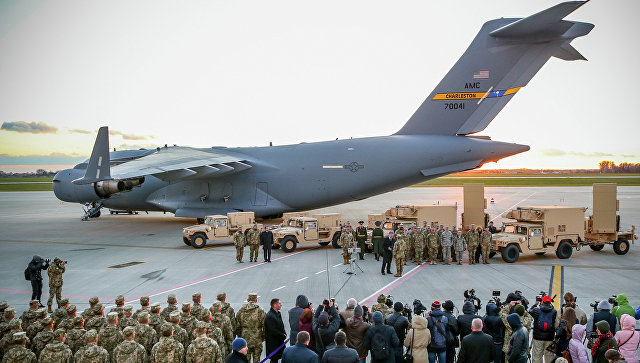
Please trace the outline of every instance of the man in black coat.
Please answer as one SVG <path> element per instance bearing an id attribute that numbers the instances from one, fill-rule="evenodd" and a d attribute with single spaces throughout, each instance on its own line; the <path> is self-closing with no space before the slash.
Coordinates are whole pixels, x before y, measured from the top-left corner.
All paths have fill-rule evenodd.
<path id="1" fill-rule="evenodd" d="M 483 326 L 481 318 L 477 318 L 472 321 L 472 332 L 463 339 L 459 353 L 457 362 L 462 363 L 486 363 L 494 360 L 493 339 L 489 335 L 482 332 Z"/>
<path id="2" fill-rule="evenodd" d="M 322 363 L 358 363 L 360 359 L 358 354 L 355 349 L 349 348 L 345 345 L 346 341 L 346 333 L 340 331 L 335 334 L 335 347 L 325 352 L 322 359 Z"/>
<path id="3" fill-rule="evenodd" d="M 399 340 L 393 328 L 390 326 L 383 324 L 383 317 L 381 312 L 375 311 L 372 318 L 375 325 L 368 329 L 365 334 L 365 346 L 367 350 L 371 350 L 372 356 L 371 363 L 395 363 L 395 356 L 393 352 L 393 348 L 400 346 Z M 382 337 L 388 351 L 386 359 L 375 359 L 374 356 L 375 355 L 374 348 L 375 339 L 373 338 L 377 335 Z"/>
<path id="4" fill-rule="evenodd" d="M 319 306 L 314 315 L 312 323 L 312 329 L 315 335 L 316 343 L 316 351 L 321 359 L 325 351 L 332 348 L 334 344 L 335 333 L 338 331 L 340 322 L 340 317 L 334 305 L 333 300 L 329 300 L 324 304 Z"/>
<path id="5" fill-rule="evenodd" d="M 453 363 L 456 349 L 459 345 L 458 330 L 458 322 L 456 318 L 453 314 L 454 304 L 451 300 L 446 300 L 442 305 L 444 315 L 447 319 L 447 323 L 448 327 L 447 333 L 448 335 L 447 340 L 446 363 Z"/>
<path id="6" fill-rule="evenodd" d="M 265 230 L 260 234 L 260 243 L 263 247 L 263 250 L 264 262 L 271 262 L 271 254 L 272 246 L 274 242 L 273 235 L 274 234 L 270 231 L 268 226 L 265 226 Z"/>
<path id="7" fill-rule="evenodd" d="M 308 332 L 303 331 L 296 334 L 296 345 L 285 348 L 282 358 L 282 363 L 318 363 L 318 356 L 315 352 L 308 348 L 308 345 L 310 340 L 310 336 Z"/>
<path id="8" fill-rule="evenodd" d="M 265 316 L 265 336 L 266 354 L 267 356 L 271 355 L 271 363 L 277 363 L 282 356 L 282 354 L 284 347 L 278 349 L 285 341 L 287 337 L 283 321 L 281 317 L 280 308 L 281 310 L 282 305 L 279 299 L 275 298 L 270 301 L 271 308 Z"/>
<path id="9" fill-rule="evenodd" d="M 395 331 L 400 343 L 400 346 L 393 348 L 397 362 L 402 361 L 404 342 L 409 324 L 408 319 L 401 314 L 403 310 L 404 306 L 401 302 L 398 301 L 393 304 L 394 313 L 390 315 L 386 318 L 385 324 L 393 327 L 394 331 Z"/>
<path id="10" fill-rule="evenodd" d="M 493 340 L 494 358 L 495 358 L 494 363 L 502 363 L 503 359 L 502 349 L 504 341 L 505 331 L 505 326 L 503 321 L 499 314 L 499 309 L 496 304 L 491 302 L 486 305 L 486 314 L 483 318 L 483 324 L 484 326 L 483 331 L 491 336 Z"/>
<path id="11" fill-rule="evenodd" d="M 387 274 L 391 274 L 390 268 L 392 257 L 392 253 L 393 247 L 395 243 L 394 233 L 390 232 L 388 236 L 383 239 L 383 261 L 381 269 L 381 273 L 385 275 L 385 269 Z"/>
<path id="12" fill-rule="evenodd" d="M 42 280 L 41 270 L 46 270 L 49 266 L 49 259 L 43 262 L 41 257 L 37 255 L 34 255 L 31 262 L 28 265 L 29 277 L 32 287 L 32 295 L 31 300 L 37 300 L 40 302 L 42 293 Z M 40 307 L 44 306 L 40 303 Z"/>
<path id="13" fill-rule="evenodd" d="M 464 303 L 462 310 L 463 314 L 457 317 L 458 325 L 458 329 L 460 341 L 462 341 L 466 335 L 470 334 L 472 330 L 472 321 L 477 318 L 480 318 L 480 316 L 476 315 L 474 306 L 472 302 L 468 301 Z"/>

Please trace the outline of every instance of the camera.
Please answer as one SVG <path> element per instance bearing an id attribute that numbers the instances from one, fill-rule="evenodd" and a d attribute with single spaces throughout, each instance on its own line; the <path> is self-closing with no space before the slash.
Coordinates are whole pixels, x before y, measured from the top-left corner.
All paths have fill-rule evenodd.
<path id="1" fill-rule="evenodd" d="M 589 306 L 593 308 L 594 312 L 597 312 L 598 310 L 597 308 L 599 304 L 599 302 L 600 301 L 596 300 L 595 301 L 589 304 Z"/>
<path id="2" fill-rule="evenodd" d="M 421 302 L 420 300 L 416 299 L 413 302 L 413 313 L 416 315 L 422 315 L 427 309 Z"/>
<path id="3" fill-rule="evenodd" d="M 618 306 L 618 303 L 616 299 L 616 295 L 612 295 L 612 296 L 608 298 L 608 302 L 612 305 L 612 307 Z"/>
<path id="4" fill-rule="evenodd" d="M 492 294 L 492 298 L 490 299 L 488 303 L 494 303 L 499 309 L 502 305 L 502 303 L 500 298 L 501 292 L 498 290 L 493 290 Z"/>
<path id="5" fill-rule="evenodd" d="M 482 307 L 481 300 L 475 296 L 475 289 L 470 289 L 464 291 L 465 302 L 470 302 L 473 304 L 475 312 L 476 314 Z"/>
<path id="6" fill-rule="evenodd" d="M 412 321 L 412 312 L 411 307 L 407 304 L 405 304 L 403 308 L 402 315 L 408 319 L 409 323 L 413 322 Z"/>
<path id="7" fill-rule="evenodd" d="M 392 295 L 388 295 L 386 298 L 385 305 L 387 305 L 387 307 L 392 308 L 394 303 Z"/>

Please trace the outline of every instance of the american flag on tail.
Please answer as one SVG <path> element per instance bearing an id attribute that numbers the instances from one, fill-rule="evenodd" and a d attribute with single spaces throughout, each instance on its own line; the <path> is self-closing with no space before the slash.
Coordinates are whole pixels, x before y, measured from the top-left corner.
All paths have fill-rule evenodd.
<path id="1" fill-rule="evenodd" d="M 479 70 L 481 71 L 474 72 L 473 79 L 488 79 L 489 77 L 489 70 Z"/>

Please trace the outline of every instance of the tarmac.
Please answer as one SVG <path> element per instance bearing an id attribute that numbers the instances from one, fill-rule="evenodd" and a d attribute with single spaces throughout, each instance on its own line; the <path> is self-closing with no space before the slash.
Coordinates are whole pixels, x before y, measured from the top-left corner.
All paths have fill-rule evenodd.
<path id="1" fill-rule="evenodd" d="M 380 293 L 391 294 L 395 300 L 410 304 L 418 298 L 428 307 L 434 300 L 444 301 L 450 298 L 459 309 L 464 301 L 463 291 L 474 288 L 484 307 L 494 290 L 500 290 L 503 300 L 510 291 L 521 290 L 532 303 L 540 291 L 549 292 L 559 302 L 564 291 L 571 291 L 578 299 L 578 304 L 589 314 L 592 310 L 588 304 L 624 291 L 635 308 L 640 304 L 640 245 L 632 245 L 628 254 L 618 257 L 609 245 L 599 252 L 584 248 L 574 252 L 570 259 L 560 260 L 554 254 L 523 256 L 514 264 L 504 263 L 498 254 L 489 265 L 468 265 L 465 254 L 464 265 L 408 265 L 402 278 L 379 274 L 381 263 L 369 255 L 355 266 L 342 265 L 341 250 L 318 246 L 300 248 L 289 254 L 274 249 L 271 263 L 248 263 L 248 247 L 242 264 L 235 261 L 235 249 L 230 242 L 217 243 L 198 250 L 184 244 L 181 237 L 181 228 L 194 223 L 194 219 L 176 218 L 171 214 L 154 213 L 133 215 L 110 215 L 105 208 L 101 217 L 84 222 L 80 220 L 82 213 L 80 205 L 61 202 L 50 192 L 0 192 L 0 257 L 0 300 L 7 300 L 20 313 L 26 309 L 31 294 L 29 282 L 24 280 L 22 272 L 34 254 L 52 259 L 56 256 L 68 261 L 62 293 L 81 310 L 87 307 L 90 296 L 97 296 L 109 308 L 120 293 L 137 309 L 139 296 L 151 296 L 151 302 L 166 302 L 168 293 L 176 293 L 179 303 L 191 301 L 191 293 L 201 292 L 204 306 L 210 306 L 218 292 L 226 291 L 227 299 L 237 311 L 251 292 L 258 292 L 260 305 L 267 310 L 270 298 L 277 297 L 282 300 L 284 313 L 293 307 L 297 295 L 305 294 L 316 307 L 327 297 L 334 297 L 342 308 L 350 297 L 371 306 Z M 311 212 L 337 212 L 353 223 L 366 218 L 368 213 L 381 212 L 398 204 L 459 204 L 458 214 L 462 212 L 462 188 L 434 187 L 430 188 L 406 188 L 363 200 Z M 554 205 L 591 206 L 591 187 L 497 188 L 486 187 L 485 194 L 487 201 L 494 197 L 494 203 L 488 203 L 487 211 L 499 226 L 502 213 L 518 205 Z M 618 196 L 623 229 L 629 229 L 631 224 L 640 225 L 640 187 L 618 187 Z M 46 276 L 42 302 L 46 303 L 48 289 Z M 287 313 L 282 314 L 288 331 Z M 346 274 L 352 267 L 357 274 Z M 257 261 L 262 261 L 262 250 Z"/>

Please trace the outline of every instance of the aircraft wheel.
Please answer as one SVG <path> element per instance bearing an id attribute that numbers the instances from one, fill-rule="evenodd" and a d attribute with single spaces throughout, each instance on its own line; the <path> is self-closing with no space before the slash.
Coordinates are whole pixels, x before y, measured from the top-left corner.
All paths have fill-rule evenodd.
<path id="1" fill-rule="evenodd" d="M 630 245 L 627 239 L 621 238 L 614 242 L 613 247 L 615 253 L 619 255 L 623 255 L 627 253 L 630 249 Z"/>
<path id="2" fill-rule="evenodd" d="M 589 245 L 590 248 L 594 251 L 600 251 L 604 248 L 604 244 L 599 244 L 601 245 Z"/>
<path id="3" fill-rule="evenodd" d="M 101 211 L 98 211 L 98 212 L 94 214 L 93 218 L 97 218 L 101 216 Z"/>
<path id="4" fill-rule="evenodd" d="M 114 213 L 114 211 L 110 211 L 110 214 L 113 215 Z"/>
<path id="5" fill-rule="evenodd" d="M 567 259 L 571 257 L 573 251 L 573 247 L 572 247 L 570 242 L 566 241 L 562 241 L 558 246 L 556 253 L 557 257 L 561 259 Z"/>
<path id="6" fill-rule="evenodd" d="M 283 251 L 287 253 L 293 252 L 296 248 L 297 244 L 297 240 L 294 237 L 288 236 L 283 239 L 281 244 L 282 248 Z"/>
<path id="7" fill-rule="evenodd" d="M 193 236 L 191 240 L 191 244 L 194 248 L 198 249 L 203 248 L 206 244 L 206 237 L 202 234 L 198 233 Z"/>
<path id="8" fill-rule="evenodd" d="M 539 256 L 542 256 L 546 254 L 546 250 L 545 252 L 536 252 L 535 254 Z"/>
<path id="9" fill-rule="evenodd" d="M 327 246 L 330 242 L 320 242 L 318 243 L 322 246 Z"/>
<path id="10" fill-rule="evenodd" d="M 519 253 L 520 253 L 518 248 L 515 244 L 511 244 L 504 248 L 501 254 L 503 260 L 508 263 L 512 263 L 517 261 L 519 257 Z"/>
<path id="11" fill-rule="evenodd" d="M 184 245 L 191 246 L 191 244 L 190 240 L 186 237 L 183 236 L 183 242 L 186 244 Z"/>
<path id="12" fill-rule="evenodd" d="M 341 232 L 336 232 L 338 233 L 335 233 L 332 239 L 332 246 L 337 249 L 342 248 L 341 244 L 340 239 Z"/>

